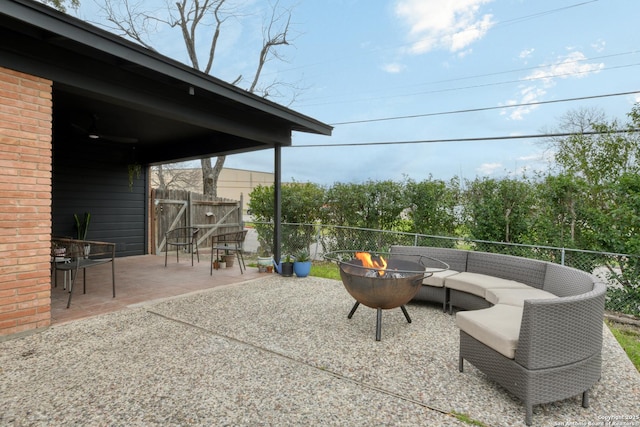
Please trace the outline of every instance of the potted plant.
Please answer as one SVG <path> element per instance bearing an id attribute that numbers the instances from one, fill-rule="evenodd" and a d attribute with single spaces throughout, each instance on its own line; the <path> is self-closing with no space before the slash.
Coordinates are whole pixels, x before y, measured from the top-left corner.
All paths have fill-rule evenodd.
<path id="1" fill-rule="evenodd" d="M 286 254 L 284 258 L 284 261 L 281 262 L 280 269 L 281 275 L 285 277 L 291 277 L 293 274 L 293 267 L 294 261 L 291 255 L 290 254 Z"/>
<path id="2" fill-rule="evenodd" d="M 296 256 L 293 265 L 293 270 L 297 277 L 305 277 L 309 275 L 311 268 L 311 263 L 308 251 L 302 249 Z"/>
<path id="3" fill-rule="evenodd" d="M 234 267 L 233 266 L 235 255 L 232 250 L 226 249 L 225 250 L 225 256 L 224 254 L 223 259 L 226 263 L 226 266 L 230 268 L 230 267 Z"/>
<path id="4" fill-rule="evenodd" d="M 257 263 L 258 261 L 258 271 L 261 272 L 267 272 L 268 267 L 273 265 L 274 261 L 272 257 L 269 252 L 263 249 L 262 248 L 259 252 L 258 258 Z"/>
<path id="5" fill-rule="evenodd" d="M 86 236 L 88 231 L 89 224 L 91 219 L 91 215 L 89 212 L 85 212 L 82 220 L 78 215 L 74 213 L 75 225 L 76 225 L 77 239 L 80 240 L 86 240 Z M 84 254 L 85 258 L 88 258 L 90 251 L 90 244 L 84 244 Z"/>
<path id="6" fill-rule="evenodd" d="M 86 240 L 86 237 L 91 217 L 91 215 L 89 212 L 85 212 L 82 220 L 78 215 L 74 213 L 74 218 L 75 220 L 77 240 Z"/>

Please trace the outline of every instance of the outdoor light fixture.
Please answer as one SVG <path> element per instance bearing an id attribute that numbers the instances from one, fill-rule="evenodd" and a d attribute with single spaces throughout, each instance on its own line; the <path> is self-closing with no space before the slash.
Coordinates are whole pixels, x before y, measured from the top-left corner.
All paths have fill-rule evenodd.
<path id="1" fill-rule="evenodd" d="M 100 136 L 97 131 L 97 123 L 96 125 L 97 120 L 97 116 L 93 114 L 91 125 L 87 133 L 88 138 L 93 139 L 98 139 L 101 137 Z"/>

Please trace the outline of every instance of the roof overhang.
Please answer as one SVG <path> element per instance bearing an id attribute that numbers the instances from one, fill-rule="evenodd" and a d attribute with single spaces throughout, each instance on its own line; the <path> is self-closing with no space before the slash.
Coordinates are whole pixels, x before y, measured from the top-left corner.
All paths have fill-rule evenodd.
<path id="1" fill-rule="evenodd" d="M 101 134 L 111 136 L 113 144 L 135 144 L 139 161 L 150 164 L 230 154 L 291 145 L 291 131 L 330 135 L 333 128 L 326 124 L 260 97 L 75 18 L 30 0 L 0 0 L 0 66 L 53 80 L 54 114 L 54 138 L 86 138 L 82 130 L 98 125 Z"/>

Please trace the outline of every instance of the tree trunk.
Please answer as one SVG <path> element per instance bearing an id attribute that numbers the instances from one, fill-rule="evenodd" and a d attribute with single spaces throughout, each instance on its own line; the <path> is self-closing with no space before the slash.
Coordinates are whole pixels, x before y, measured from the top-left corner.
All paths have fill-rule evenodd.
<path id="1" fill-rule="evenodd" d="M 211 158 L 202 158 L 201 161 L 201 165 L 203 184 L 203 194 L 207 197 L 212 199 L 216 197 L 213 173 L 213 169 L 211 163 Z"/>
<path id="2" fill-rule="evenodd" d="M 570 205 L 571 221 L 571 225 L 570 229 L 571 235 L 571 243 L 575 242 L 575 235 L 576 221 L 577 215 L 575 209 L 575 202 L 576 201 L 572 200 Z"/>
<path id="3" fill-rule="evenodd" d="M 213 183 L 213 197 L 217 197 L 217 191 L 219 179 L 220 174 L 223 168 L 226 158 L 226 156 L 219 156 L 216 158 L 216 162 L 212 172 L 214 180 Z"/>
<path id="4" fill-rule="evenodd" d="M 508 207 L 505 213 L 505 242 L 509 243 L 510 241 L 510 217 L 511 209 L 509 208 Z"/>
<path id="5" fill-rule="evenodd" d="M 211 199 L 215 199 L 217 197 L 217 185 L 219 176 L 223 168 L 226 156 L 217 156 L 215 166 L 212 167 L 211 158 L 205 158 L 201 159 L 201 165 L 203 181 L 203 194 Z"/>
<path id="6" fill-rule="evenodd" d="M 158 179 L 158 183 L 159 181 L 158 188 L 162 190 L 166 189 L 166 184 L 164 178 L 163 169 L 163 165 L 161 164 L 157 166 Z"/>

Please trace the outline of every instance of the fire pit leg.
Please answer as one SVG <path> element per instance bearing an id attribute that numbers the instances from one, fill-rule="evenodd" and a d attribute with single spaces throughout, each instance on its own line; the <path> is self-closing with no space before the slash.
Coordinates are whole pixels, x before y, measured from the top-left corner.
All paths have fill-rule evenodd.
<path id="1" fill-rule="evenodd" d="M 412 323 L 412 321 L 404 305 L 401 305 L 401 309 L 408 323 Z"/>
<path id="2" fill-rule="evenodd" d="M 353 315 L 357 309 L 360 304 L 360 302 L 356 301 L 356 302 L 352 308 L 349 314 L 348 315 L 348 319 L 351 319 Z"/>
<path id="3" fill-rule="evenodd" d="M 382 308 L 377 308 L 376 331 L 376 341 L 381 341 L 381 334 L 382 312 Z M 413 323 L 406 308 L 403 304 L 400 307 L 408 323 Z M 351 319 L 361 302 L 356 301 L 348 315 L 348 319 Z"/>

